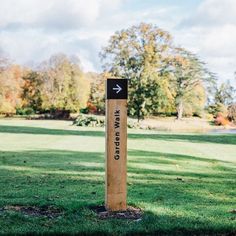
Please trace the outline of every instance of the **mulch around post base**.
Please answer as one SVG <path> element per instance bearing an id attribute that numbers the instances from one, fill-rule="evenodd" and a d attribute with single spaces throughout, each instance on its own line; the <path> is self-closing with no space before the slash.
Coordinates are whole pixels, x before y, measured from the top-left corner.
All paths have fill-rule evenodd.
<path id="1" fill-rule="evenodd" d="M 136 208 L 131 206 L 128 206 L 126 211 L 110 211 L 106 210 L 105 206 L 93 206 L 89 208 L 95 212 L 100 219 L 122 219 L 137 220 L 141 220 L 142 218 L 143 213 L 141 209 L 140 208 Z"/>

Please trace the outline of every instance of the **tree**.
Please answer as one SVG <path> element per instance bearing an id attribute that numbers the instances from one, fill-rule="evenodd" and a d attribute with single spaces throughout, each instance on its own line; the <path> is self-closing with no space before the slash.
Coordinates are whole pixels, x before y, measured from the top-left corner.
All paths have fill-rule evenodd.
<path id="1" fill-rule="evenodd" d="M 105 114 L 105 75 L 103 74 L 99 74 L 91 72 L 90 72 L 86 74 L 86 76 L 90 82 L 90 93 L 89 100 L 87 106 L 88 112 L 90 112 L 98 114 Z"/>
<path id="2" fill-rule="evenodd" d="M 110 39 L 108 45 L 104 47 L 100 55 L 104 66 L 104 70 L 110 73 L 114 76 L 129 79 L 129 95 L 128 110 L 130 115 L 137 116 L 138 120 L 149 114 L 155 113 L 166 107 L 166 104 L 170 104 L 173 99 L 169 84 L 167 80 L 163 81 L 164 76 L 161 76 L 160 72 L 163 65 L 172 45 L 172 40 L 170 34 L 151 24 L 140 23 L 140 25 L 131 27 L 127 29 L 115 33 Z"/>
<path id="3" fill-rule="evenodd" d="M 205 68 L 204 63 L 199 60 L 195 55 L 186 50 L 182 48 L 176 48 L 174 53 L 169 60 L 169 65 L 164 69 L 169 73 L 172 78 L 172 85 L 174 86 L 175 96 L 175 102 L 177 114 L 177 119 L 181 119 L 186 108 L 189 107 L 194 108 L 198 110 L 202 108 L 203 110 L 205 104 L 206 96 L 204 84 L 209 83 L 214 85 L 214 78 L 210 72 Z"/>
<path id="4" fill-rule="evenodd" d="M 81 108 L 85 107 L 88 100 L 89 94 L 89 83 L 86 79 L 80 67 L 79 62 L 75 57 L 69 58 L 62 54 L 58 54 L 51 57 L 48 61 L 44 62 L 41 66 L 40 75 L 42 84 L 41 88 L 42 98 L 42 108 L 46 110 L 59 110 L 73 112 L 78 112 Z"/>
<path id="5" fill-rule="evenodd" d="M 38 72 L 31 70 L 27 70 L 24 75 L 23 78 L 24 82 L 22 94 L 22 100 L 23 100 L 22 104 L 24 108 L 32 108 L 35 112 L 43 110 L 42 109 L 42 94 L 41 90 L 42 86 L 42 81 Z"/>
<path id="6" fill-rule="evenodd" d="M 215 98 L 215 102 L 216 104 L 220 103 L 226 106 L 232 104 L 234 100 L 235 96 L 236 89 L 232 86 L 229 80 L 227 80 L 227 81 L 223 83 L 216 89 Z"/>
<path id="7" fill-rule="evenodd" d="M 16 107 L 21 107 L 22 103 L 21 96 L 23 80 L 22 79 L 22 70 L 20 66 L 11 64 L 10 63 L 7 59 L 1 58 L 0 63 L 0 113 L 7 114 L 12 114 L 16 112 Z"/>

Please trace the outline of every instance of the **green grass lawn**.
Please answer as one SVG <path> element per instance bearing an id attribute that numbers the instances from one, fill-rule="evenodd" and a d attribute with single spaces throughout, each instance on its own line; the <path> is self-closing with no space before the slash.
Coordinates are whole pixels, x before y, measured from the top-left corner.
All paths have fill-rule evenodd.
<path id="1" fill-rule="evenodd" d="M 236 214 L 230 213 L 231 210 L 236 209 L 236 135 L 218 134 L 179 134 L 150 131 L 134 130 L 129 131 L 128 146 L 128 204 L 143 208 L 144 214 L 141 221 L 123 220 L 100 220 L 89 207 L 104 204 L 104 146 L 105 142 L 103 129 L 93 128 L 86 129 L 71 126 L 71 122 L 47 121 L 0 120 L 0 208 L 13 205 L 34 206 L 54 206 L 64 211 L 61 216 L 53 218 L 38 216 L 31 216 L 11 210 L 4 211 L 0 210 L 0 234 L 55 233 L 111 234 L 116 235 L 125 234 L 182 235 L 225 235 L 229 234 L 236 235 Z"/>

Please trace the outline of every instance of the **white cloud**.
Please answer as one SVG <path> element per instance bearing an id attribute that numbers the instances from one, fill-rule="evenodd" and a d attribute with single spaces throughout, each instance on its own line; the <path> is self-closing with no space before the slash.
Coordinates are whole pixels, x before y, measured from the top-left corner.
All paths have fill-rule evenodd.
<path id="1" fill-rule="evenodd" d="M 37 62 L 46 59 L 52 54 L 59 52 L 78 55 L 83 65 L 86 70 L 98 70 L 100 66 L 98 54 L 102 46 L 106 44 L 110 36 L 116 31 L 141 22 L 153 23 L 170 32 L 175 37 L 175 42 L 198 54 L 209 66 L 212 71 L 218 73 L 219 77 L 223 80 L 230 78 L 233 79 L 233 74 L 236 69 L 236 49 L 235 45 L 236 39 L 236 0 L 202 0 L 196 9 L 192 8 L 188 13 L 184 7 L 181 11 L 181 4 L 175 5 L 166 4 L 161 6 L 156 4 L 145 7 L 125 8 L 125 4 L 132 0 L 49 0 L 45 1 L 39 0 L 1 0 L 0 15 L 0 47 L 19 63 L 26 63 L 32 60 Z M 142 2 L 137 0 L 137 4 Z"/>
<path id="2" fill-rule="evenodd" d="M 108 30 L 98 30 L 98 22 L 105 18 L 105 15 L 119 8 L 124 0 L 117 0 L 113 1 L 105 0 L 49 0 L 45 1 L 37 0 L 1 0 L 0 15 L 0 47 L 19 63 L 26 63 L 31 60 L 38 61 L 45 59 L 54 53 L 61 52 L 78 55 L 80 53 L 82 63 L 86 69 L 99 68 L 92 64 L 98 62 L 97 54 L 102 43 L 108 39 L 108 35 L 112 32 Z"/>
<path id="3" fill-rule="evenodd" d="M 12 24 L 17 24 L 21 25 L 26 24 L 31 24 L 32 22 L 36 22 L 39 16 L 43 14 L 51 5 L 52 0 L 49 0 L 47 4 L 46 4 L 39 0 L 3 0 L 1 1 L 0 14 L 0 27 L 3 28 L 8 26 Z"/>
<path id="4" fill-rule="evenodd" d="M 68 0 L 47 0 L 47 2 L 39 0 L 1 0 L 0 17 L 0 45 L 7 53 L 19 63 L 27 63 L 33 60 L 37 62 L 45 59 L 54 53 L 61 52 L 78 55 L 81 54 L 80 58 L 86 70 L 96 69 L 100 69 L 98 54 L 102 46 L 104 46 L 109 38 L 115 31 L 143 21 L 151 22 L 158 16 L 162 25 L 166 22 L 168 8 L 152 8 L 144 10 L 132 11 L 122 11 L 118 9 L 128 0 Z"/>
<path id="5" fill-rule="evenodd" d="M 235 83 L 234 78 L 234 71 L 236 71 L 236 48 L 235 44 L 236 40 L 236 4 L 235 0 L 205 0 L 199 6 L 195 13 L 182 21 L 175 33 L 177 41 L 184 46 L 192 50 L 202 57 L 212 71 L 217 73 L 220 81 L 223 81 L 229 79 Z"/>
<path id="6" fill-rule="evenodd" d="M 195 17 L 195 24 L 210 24 L 219 26 L 220 25 L 228 24 L 229 22 L 232 24 L 236 24 L 236 19 L 235 15 L 236 11 L 236 4 L 235 0 L 223 0 L 225 1 L 219 0 L 205 0 L 207 1 L 203 1 L 203 2 L 198 9 L 197 13 Z"/>
<path id="7" fill-rule="evenodd" d="M 121 4 L 125 0 L 116 0 L 112 1 L 106 0 L 49 0 L 45 1 L 37 0 L 1 0 L 0 15 L 0 28 L 7 28 L 15 25 L 18 27 L 30 27 L 47 29 L 48 28 L 63 31 L 71 29 L 77 29 L 81 27 L 87 27 L 93 25 L 103 14 L 107 14 L 117 9 Z"/>

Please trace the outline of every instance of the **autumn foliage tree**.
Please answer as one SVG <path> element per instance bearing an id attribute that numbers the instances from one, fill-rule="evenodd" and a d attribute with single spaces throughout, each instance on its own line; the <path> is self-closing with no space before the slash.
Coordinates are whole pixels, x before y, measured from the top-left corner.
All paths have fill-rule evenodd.
<path id="1" fill-rule="evenodd" d="M 34 112 L 37 112 L 42 111 L 42 89 L 41 91 L 42 85 L 42 81 L 39 73 L 35 71 L 31 70 L 26 70 L 23 77 L 24 82 L 22 90 L 22 107 L 25 108 L 29 108 L 33 109 Z"/>
<path id="2" fill-rule="evenodd" d="M 171 35 L 167 32 L 151 24 L 143 23 L 137 26 L 133 26 L 127 29 L 115 33 L 110 39 L 107 46 L 102 49 L 101 56 L 105 71 L 107 71 L 114 76 L 129 79 L 129 114 L 135 116 L 139 119 L 151 114 L 176 112 L 178 119 L 182 118 L 184 112 L 191 107 L 192 113 L 196 110 L 200 110 L 204 107 L 206 96 L 204 85 L 205 81 L 209 81 L 211 77 L 201 61 L 196 56 L 181 48 L 174 47 Z"/>
<path id="3" fill-rule="evenodd" d="M 207 88 L 206 84 L 214 84 L 214 78 L 210 72 L 206 69 L 204 63 L 199 60 L 195 55 L 188 51 L 182 48 L 176 48 L 173 53 L 169 59 L 168 64 L 166 68 L 171 78 L 171 84 L 174 88 L 173 91 L 174 91 L 175 103 L 177 114 L 177 118 L 180 119 L 182 118 L 184 113 L 187 114 L 200 113 L 204 108 L 206 100 L 206 94 Z"/>
<path id="4" fill-rule="evenodd" d="M 90 72 L 86 74 L 86 78 L 89 80 L 90 84 L 90 93 L 88 102 L 87 107 L 88 112 L 90 113 L 101 114 L 105 114 L 105 81 L 107 76 L 104 74 L 100 74 L 92 72 Z"/>
<path id="5" fill-rule="evenodd" d="M 90 83 L 83 72 L 78 59 L 74 57 L 68 57 L 62 54 L 53 55 L 48 61 L 43 62 L 37 70 L 28 69 L 24 69 L 19 66 L 11 64 L 8 61 L 1 58 L 0 63 L 0 113 L 7 114 L 13 114 L 17 112 L 20 114 L 24 114 L 23 110 L 30 109 L 34 112 L 39 112 L 58 111 L 70 113 L 71 112 L 78 112 L 82 108 L 87 106 L 87 102 L 89 98 L 90 87 Z"/>
<path id="6" fill-rule="evenodd" d="M 23 80 L 22 79 L 22 70 L 19 65 L 14 65 L 10 64 L 7 60 L 2 58 L 0 62 L 0 113 L 7 114 L 13 114 L 16 112 L 16 108 L 21 106 L 22 104 L 21 96 Z"/>
<path id="7" fill-rule="evenodd" d="M 89 81 L 85 78 L 84 74 L 81 69 L 78 60 L 74 58 L 70 58 L 62 54 L 58 54 L 53 56 L 47 61 L 42 64 L 39 72 L 40 74 L 42 109 L 47 110 L 57 110 L 73 112 L 78 112 L 82 108 L 86 106 L 88 100 L 89 94 Z"/>
<path id="8" fill-rule="evenodd" d="M 163 81 L 163 77 L 160 76 L 160 72 L 166 57 L 167 56 L 172 45 L 172 39 L 170 34 L 154 25 L 142 23 L 140 25 L 131 27 L 127 29 L 115 33 L 110 39 L 107 46 L 102 49 L 101 56 L 104 67 L 104 70 L 109 72 L 114 76 L 129 79 L 129 114 L 135 116 L 139 119 L 149 114 L 157 112 L 167 104 L 171 104 L 172 96 L 168 84 Z"/>

